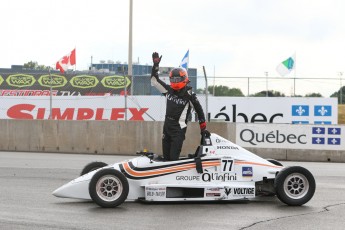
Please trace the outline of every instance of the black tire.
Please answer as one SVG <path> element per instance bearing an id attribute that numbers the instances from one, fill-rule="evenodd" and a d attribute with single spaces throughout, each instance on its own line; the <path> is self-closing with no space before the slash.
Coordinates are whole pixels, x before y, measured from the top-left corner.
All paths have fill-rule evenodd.
<path id="1" fill-rule="evenodd" d="M 97 172 L 92 178 L 89 185 L 89 192 L 90 196 L 95 203 L 102 207 L 107 208 L 112 208 L 117 206 L 123 203 L 127 198 L 129 190 L 129 187 L 127 179 L 122 173 L 112 168 L 105 168 Z"/>
<path id="2" fill-rule="evenodd" d="M 291 167 L 287 167 L 279 172 L 275 179 L 274 186 L 278 199 L 284 203 L 290 206 L 300 206 L 306 203 L 313 197 L 316 187 L 315 179 L 311 173 L 306 169 L 302 167 L 298 166 L 293 166 Z"/>
<path id="3" fill-rule="evenodd" d="M 275 165 L 279 166 L 283 166 L 283 164 L 278 161 L 274 159 L 266 159 L 266 160 Z"/>
<path id="4" fill-rule="evenodd" d="M 94 170 L 107 166 L 107 164 L 103 162 L 92 162 L 88 164 L 83 168 L 83 169 L 80 174 L 80 176 L 84 175 Z"/>

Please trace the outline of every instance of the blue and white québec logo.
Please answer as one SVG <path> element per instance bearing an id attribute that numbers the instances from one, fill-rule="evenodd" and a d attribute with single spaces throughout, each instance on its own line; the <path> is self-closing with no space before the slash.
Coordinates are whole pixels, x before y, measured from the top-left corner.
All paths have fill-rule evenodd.
<path id="1" fill-rule="evenodd" d="M 309 116 L 309 106 L 307 105 L 292 105 L 292 116 Z"/>
<path id="2" fill-rule="evenodd" d="M 331 145 L 341 145 L 341 137 L 340 139 L 341 132 L 341 128 L 331 127 L 327 128 L 323 127 L 312 127 L 312 144 L 319 145 L 326 145 L 324 144 Z"/>
<path id="3" fill-rule="evenodd" d="M 315 105 L 314 108 L 314 116 L 332 116 L 332 106 L 328 105 Z"/>

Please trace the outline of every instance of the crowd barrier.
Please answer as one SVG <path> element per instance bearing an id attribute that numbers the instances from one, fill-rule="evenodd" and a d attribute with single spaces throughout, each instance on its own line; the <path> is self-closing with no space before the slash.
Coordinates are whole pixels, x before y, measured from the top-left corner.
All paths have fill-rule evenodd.
<path id="1" fill-rule="evenodd" d="M 149 121 L 88 121 L 50 120 L 22 120 L 2 119 L 0 122 L 0 151 L 44 152 L 51 153 L 69 153 L 123 155 L 135 155 L 136 151 L 145 149 L 161 155 L 161 141 L 163 126 L 163 122 Z M 247 149 L 265 158 L 273 158 L 279 160 L 302 161 L 318 161 L 345 162 L 345 149 L 332 150 L 322 149 L 316 145 L 314 149 L 297 149 L 285 148 L 282 144 L 282 148 L 277 147 L 273 148 L 263 147 L 244 147 Z M 226 122 L 209 122 L 208 129 L 212 132 L 217 134 L 236 143 L 238 134 L 236 130 L 241 124 Z M 200 142 L 200 134 L 199 125 L 194 122 L 189 124 L 186 135 L 186 139 L 182 151 L 182 155 L 186 155 L 190 153 L 194 153 Z M 345 125 L 337 125 L 343 130 L 339 138 L 345 143 L 344 133 Z M 274 124 L 256 124 L 266 128 Z M 242 127 L 248 125 L 252 124 L 241 123 Z"/>

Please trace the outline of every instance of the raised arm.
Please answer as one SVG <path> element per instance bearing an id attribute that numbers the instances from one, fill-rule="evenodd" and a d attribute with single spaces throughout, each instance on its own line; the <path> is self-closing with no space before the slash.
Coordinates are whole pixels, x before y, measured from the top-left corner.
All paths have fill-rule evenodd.
<path id="1" fill-rule="evenodd" d="M 158 73 L 159 71 L 159 64 L 161 60 L 162 56 L 163 55 L 159 56 L 160 55 L 156 52 L 155 51 L 152 55 L 153 63 L 154 64 L 152 68 L 151 77 L 151 85 L 153 86 L 163 94 L 167 93 L 169 87 L 166 83 L 159 79 Z"/>

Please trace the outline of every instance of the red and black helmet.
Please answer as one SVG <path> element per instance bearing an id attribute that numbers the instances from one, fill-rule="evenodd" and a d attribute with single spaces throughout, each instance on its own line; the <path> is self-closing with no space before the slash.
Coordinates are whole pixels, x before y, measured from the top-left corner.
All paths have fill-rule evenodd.
<path id="1" fill-rule="evenodd" d="M 187 72 L 184 68 L 178 67 L 180 68 L 175 68 L 170 72 L 169 77 L 171 88 L 175 90 L 179 90 L 185 87 L 189 82 L 188 74 Z"/>

